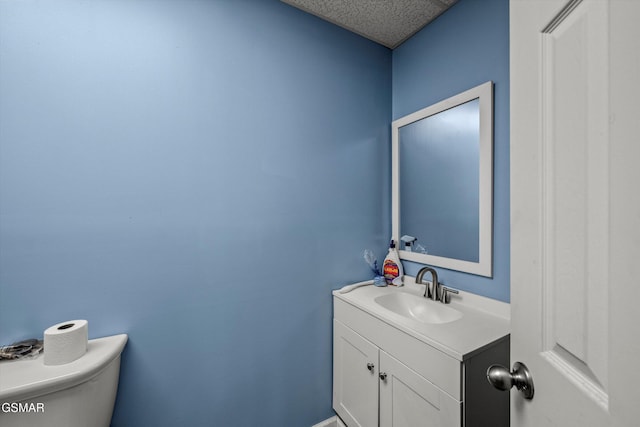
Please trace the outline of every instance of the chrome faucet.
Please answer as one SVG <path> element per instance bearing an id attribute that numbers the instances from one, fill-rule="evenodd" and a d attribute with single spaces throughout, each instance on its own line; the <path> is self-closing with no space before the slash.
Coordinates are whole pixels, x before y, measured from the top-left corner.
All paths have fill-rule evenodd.
<path id="1" fill-rule="evenodd" d="M 432 276 L 432 285 L 426 284 L 425 290 L 424 297 L 437 301 L 439 300 L 439 286 L 437 273 L 434 268 L 429 267 L 425 267 L 420 269 L 416 276 L 415 280 L 416 284 L 422 284 L 423 277 L 426 272 L 430 272 Z"/>

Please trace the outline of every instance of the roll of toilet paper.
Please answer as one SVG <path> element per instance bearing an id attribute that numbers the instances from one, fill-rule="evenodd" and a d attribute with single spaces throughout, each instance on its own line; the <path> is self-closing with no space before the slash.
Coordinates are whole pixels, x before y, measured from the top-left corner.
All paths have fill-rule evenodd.
<path id="1" fill-rule="evenodd" d="M 72 320 L 53 325 L 44 331 L 44 365 L 60 365 L 69 363 L 81 357 L 86 353 L 88 338 L 88 322 L 85 320 Z"/>

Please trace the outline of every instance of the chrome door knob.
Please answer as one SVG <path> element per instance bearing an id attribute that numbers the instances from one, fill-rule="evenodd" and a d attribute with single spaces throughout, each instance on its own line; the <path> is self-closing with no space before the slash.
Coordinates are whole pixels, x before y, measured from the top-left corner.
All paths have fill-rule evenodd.
<path id="1" fill-rule="evenodd" d="M 375 365 L 372 363 L 367 363 L 367 368 L 369 371 L 373 371 Z"/>
<path id="2" fill-rule="evenodd" d="M 386 373 L 382 372 L 380 373 L 379 374 L 379 378 L 384 381 L 386 381 L 387 375 Z"/>
<path id="3" fill-rule="evenodd" d="M 510 373 L 508 369 L 500 365 L 493 365 L 488 368 L 487 373 L 487 380 L 497 389 L 505 391 L 510 389 L 514 386 L 524 395 L 525 399 L 530 400 L 534 397 L 534 386 L 532 377 L 526 365 L 520 362 L 514 362 L 513 369 Z"/>

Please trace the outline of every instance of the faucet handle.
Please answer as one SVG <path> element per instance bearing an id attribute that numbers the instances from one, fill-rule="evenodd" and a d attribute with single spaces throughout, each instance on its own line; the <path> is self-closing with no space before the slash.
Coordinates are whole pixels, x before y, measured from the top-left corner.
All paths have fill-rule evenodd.
<path id="1" fill-rule="evenodd" d="M 445 304 L 449 304 L 451 299 L 451 295 L 449 294 L 459 294 L 459 291 L 454 289 L 443 286 L 441 286 L 440 301 L 441 302 Z"/>

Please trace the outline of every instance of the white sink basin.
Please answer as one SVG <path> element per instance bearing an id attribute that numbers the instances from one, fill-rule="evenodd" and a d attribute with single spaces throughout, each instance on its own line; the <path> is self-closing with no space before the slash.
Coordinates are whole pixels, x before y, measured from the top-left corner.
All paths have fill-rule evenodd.
<path id="1" fill-rule="evenodd" d="M 420 296 L 402 292 L 397 292 L 379 296 L 374 299 L 377 304 L 397 314 L 405 317 L 411 320 L 415 320 L 422 323 L 437 324 L 452 322 L 459 319 L 463 316 L 462 312 L 438 302 L 432 301 Z"/>

